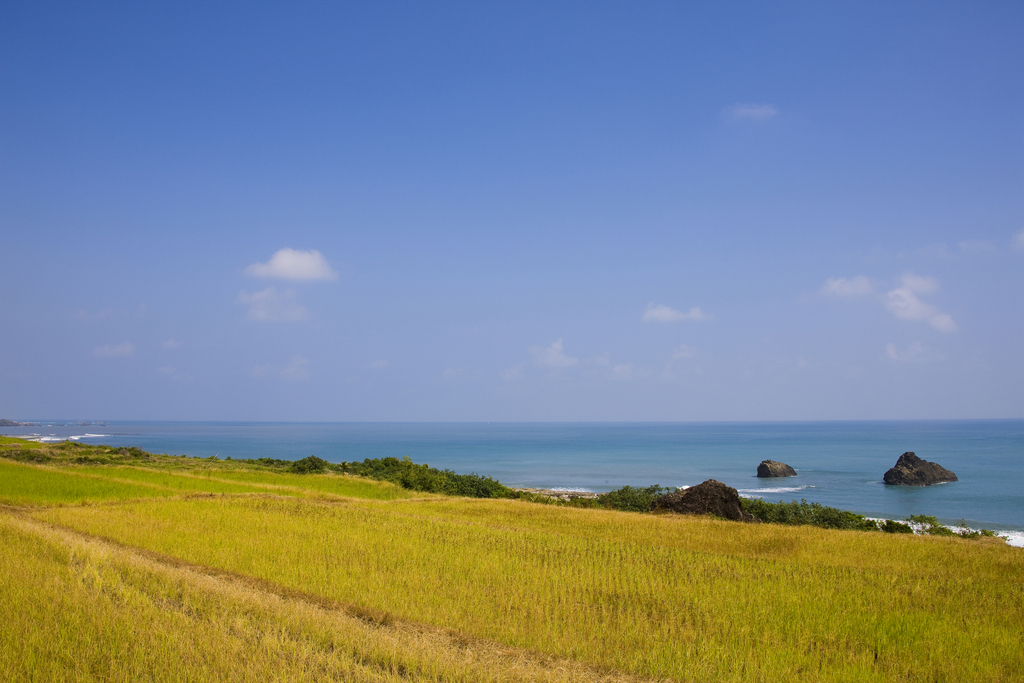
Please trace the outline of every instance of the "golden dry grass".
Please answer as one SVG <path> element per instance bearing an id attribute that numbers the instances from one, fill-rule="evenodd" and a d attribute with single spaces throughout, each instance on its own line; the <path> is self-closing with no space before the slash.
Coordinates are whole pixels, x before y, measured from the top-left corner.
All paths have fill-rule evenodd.
<path id="1" fill-rule="evenodd" d="M 202 565 L 254 577 L 298 591 L 521 648 L 641 676 L 682 680 L 1016 680 L 1024 669 L 1024 657 L 1017 645 L 1024 616 L 1024 558 L 1018 550 L 994 543 L 732 523 L 701 519 L 557 508 L 519 502 L 456 499 L 332 504 L 309 500 L 219 497 L 215 499 L 153 500 L 90 508 L 65 508 L 35 513 L 39 518 Z"/>
<path id="2" fill-rule="evenodd" d="M 0 643 L 0 679 L 8 681 L 343 681 L 376 682 L 478 681 L 499 683 L 529 680 L 562 683 L 577 681 L 632 681 L 632 677 L 596 671 L 574 662 L 547 658 L 413 624 L 379 621 L 367 616 L 268 590 L 251 581 L 174 563 L 0 512 Z"/>
<path id="3" fill-rule="evenodd" d="M 1024 653 L 1018 645 L 1024 619 L 1024 552 L 997 542 L 731 523 L 700 518 L 577 509 L 507 500 L 476 500 L 414 495 L 395 486 L 335 475 L 295 475 L 227 469 L 174 471 L 105 465 L 48 467 L 0 462 L 0 499 L 21 500 L 21 512 L 0 513 L 0 675 L 27 680 L 566 680 L 657 679 L 689 681 L 1018 681 L 1024 679 Z"/>

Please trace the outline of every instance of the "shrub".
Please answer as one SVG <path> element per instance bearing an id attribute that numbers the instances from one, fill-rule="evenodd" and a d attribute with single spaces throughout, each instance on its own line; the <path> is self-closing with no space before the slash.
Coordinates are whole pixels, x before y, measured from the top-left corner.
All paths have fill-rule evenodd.
<path id="1" fill-rule="evenodd" d="M 822 505 L 818 503 L 808 503 L 805 498 L 799 502 L 795 501 L 773 503 L 759 499 L 741 498 L 741 504 L 744 510 L 764 522 L 792 525 L 809 525 L 823 528 L 870 531 L 877 530 L 879 526 L 873 521 L 869 520 L 863 515 Z"/>
<path id="2" fill-rule="evenodd" d="M 887 520 L 879 525 L 880 530 L 887 533 L 893 533 L 910 534 L 914 533 L 913 529 L 910 525 L 900 522 L 892 520 Z"/>
<path id="3" fill-rule="evenodd" d="M 247 462 L 254 463 L 270 467 L 285 467 L 289 468 L 295 463 L 292 461 L 264 457 L 254 459 L 242 461 Z"/>
<path id="4" fill-rule="evenodd" d="M 627 486 L 616 490 L 598 495 L 597 502 L 603 507 L 623 511 L 646 512 L 650 511 L 653 501 L 659 497 L 676 490 L 655 485 L 644 488 Z"/>
<path id="5" fill-rule="evenodd" d="M 314 455 L 296 461 L 291 464 L 290 471 L 301 474 L 318 473 L 324 472 L 330 465 L 328 462 Z"/>
<path id="6" fill-rule="evenodd" d="M 344 462 L 336 466 L 336 470 L 383 481 L 389 481 L 409 490 L 479 498 L 509 498 L 516 497 L 515 493 L 496 480 L 476 474 L 458 474 L 450 470 L 439 470 L 426 464 L 416 464 L 407 455 L 400 460 L 394 457 L 388 457 L 380 459 L 367 459 L 361 462 Z"/>
<path id="7" fill-rule="evenodd" d="M 926 535 L 943 536 L 949 537 L 957 535 L 953 530 L 938 523 L 937 517 L 929 515 L 910 515 L 908 520 L 921 525 L 921 533 Z"/>
<path id="8" fill-rule="evenodd" d="M 965 519 L 961 519 L 957 524 L 954 530 L 955 535 L 967 539 L 976 540 L 982 538 L 1004 538 L 997 535 L 994 531 L 986 529 L 973 530 L 968 527 Z"/>

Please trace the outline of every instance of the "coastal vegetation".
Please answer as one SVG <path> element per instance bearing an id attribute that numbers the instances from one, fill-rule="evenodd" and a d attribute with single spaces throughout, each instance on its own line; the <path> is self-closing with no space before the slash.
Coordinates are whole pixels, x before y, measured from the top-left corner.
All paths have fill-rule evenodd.
<path id="1" fill-rule="evenodd" d="M 815 503 L 809 503 L 805 500 L 773 503 L 757 498 L 743 498 L 740 502 L 744 509 L 763 522 L 792 525 L 809 525 L 827 529 L 873 531 L 879 529 L 878 524 L 862 515 Z"/>
<path id="2" fill-rule="evenodd" d="M 558 504 L 539 505 L 511 497 L 456 497 L 415 490 L 393 479 L 276 463 L 163 456 L 106 447 L 32 444 L 5 439 L 0 444 L 0 677 L 11 680 L 106 679 L 194 680 L 315 679 L 384 681 L 645 680 L 728 681 L 793 680 L 1018 680 L 1024 661 L 1018 642 L 1024 615 L 1024 553 L 995 539 L 868 533 L 792 523 L 813 516 L 828 520 L 832 514 L 804 503 L 771 513 L 790 515 L 787 524 L 743 524 L 695 516 L 642 514 Z M 399 460 L 382 464 L 381 472 L 424 472 Z"/>

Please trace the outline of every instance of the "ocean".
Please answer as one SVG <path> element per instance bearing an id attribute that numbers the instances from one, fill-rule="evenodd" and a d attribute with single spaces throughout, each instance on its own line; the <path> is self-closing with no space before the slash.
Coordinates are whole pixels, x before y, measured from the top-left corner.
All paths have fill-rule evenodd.
<path id="1" fill-rule="evenodd" d="M 770 501 L 803 499 L 880 518 L 904 519 L 911 514 L 933 515 L 948 525 L 964 520 L 969 527 L 1004 531 L 1024 543 L 1024 420 L 912 421 L 725 423 L 257 423 L 229 422 L 107 422 L 100 425 L 41 420 L 38 427 L 0 427 L 4 435 L 138 447 L 151 452 L 209 457 L 298 459 L 313 454 L 332 462 L 407 455 L 416 462 L 454 471 L 492 476 L 508 486 L 607 491 L 625 485 L 687 486 L 714 478 L 738 489 L 742 495 L 760 497 Z M 893 487 L 882 484 L 882 476 L 905 450 L 955 471 L 960 481 L 928 487 Z M 757 463 L 768 458 L 794 466 L 798 477 L 766 480 L 755 477 Z"/>

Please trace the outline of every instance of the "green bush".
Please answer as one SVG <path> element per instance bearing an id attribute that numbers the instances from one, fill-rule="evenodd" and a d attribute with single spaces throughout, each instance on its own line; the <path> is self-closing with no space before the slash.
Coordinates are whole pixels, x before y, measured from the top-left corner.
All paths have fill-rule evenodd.
<path id="1" fill-rule="evenodd" d="M 646 512 L 650 511 L 654 500 L 661 496 L 676 490 L 655 485 L 644 488 L 627 486 L 599 495 L 596 500 L 599 505 L 606 508 L 623 511 Z"/>
<path id="2" fill-rule="evenodd" d="M 795 501 L 773 503 L 759 499 L 741 498 L 741 504 L 744 510 L 763 522 L 791 525 L 808 525 L 831 529 L 873 531 L 878 529 L 878 525 L 864 516 L 851 512 L 821 505 L 817 503 L 808 503 L 805 498 L 799 502 Z"/>
<path id="3" fill-rule="evenodd" d="M 241 462 L 253 463 L 271 467 L 282 467 L 289 468 L 295 463 L 292 461 L 264 457 L 255 459 L 245 460 Z"/>
<path id="4" fill-rule="evenodd" d="M 914 534 L 913 528 L 910 525 L 900 522 L 892 520 L 887 520 L 883 523 L 879 524 L 879 528 L 884 532 L 889 533 Z"/>
<path id="5" fill-rule="evenodd" d="M 486 477 L 476 474 L 458 474 L 450 470 L 439 470 L 426 464 L 416 464 L 406 455 L 400 460 L 394 457 L 388 457 L 380 459 L 367 459 L 361 462 L 344 462 L 334 467 L 338 471 L 383 481 L 389 481 L 410 490 L 451 495 L 481 498 L 509 498 L 516 497 L 516 493 L 490 477 Z"/>
<path id="6" fill-rule="evenodd" d="M 291 464 L 290 471 L 296 473 L 302 474 L 317 473 L 321 473 L 330 467 L 330 463 L 314 455 L 295 461 Z"/>
<path id="7" fill-rule="evenodd" d="M 939 524 L 935 516 L 927 515 L 910 515 L 908 519 L 912 522 L 922 525 L 921 533 L 927 535 L 950 537 L 957 535 L 953 530 L 943 525 Z"/>
<path id="8" fill-rule="evenodd" d="M 35 449 L 22 449 L 7 449 L 0 452 L 0 457 L 12 459 L 16 461 L 41 463 L 53 461 L 54 458 L 45 453 Z"/>

